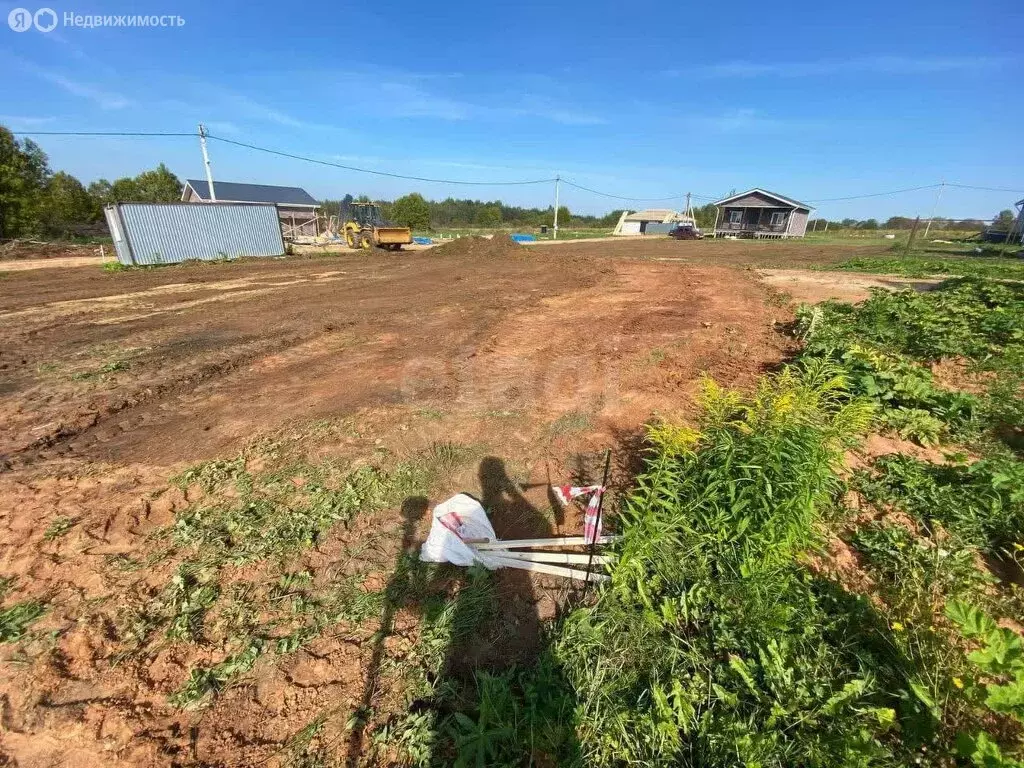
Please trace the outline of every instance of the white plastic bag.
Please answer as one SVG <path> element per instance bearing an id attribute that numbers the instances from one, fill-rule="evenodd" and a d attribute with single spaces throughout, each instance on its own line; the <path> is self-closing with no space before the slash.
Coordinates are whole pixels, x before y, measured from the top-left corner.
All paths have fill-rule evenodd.
<path id="1" fill-rule="evenodd" d="M 462 566 L 468 566 L 478 562 L 492 569 L 499 567 L 493 557 L 477 551 L 466 543 L 463 539 L 479 539 L 494 541 L 497 537 L 484 509 L 477 500 L 467 494 L 459 494 L 434 507 L 430 532 L 420 551 L 420 559 L 429 562 L 447 562 Z"/>

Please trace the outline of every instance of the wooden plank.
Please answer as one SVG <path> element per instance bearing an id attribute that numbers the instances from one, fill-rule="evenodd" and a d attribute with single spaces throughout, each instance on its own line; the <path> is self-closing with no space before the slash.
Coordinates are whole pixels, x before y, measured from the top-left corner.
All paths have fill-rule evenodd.
<path id="1" fill-rule="evenodd" d="M 535 552 L 501 551 L 492 550 L 486 554 L 490 556 L 497 556 L 506 559 L 511 558 L 531 562 L 544 562 L 558 564 L 585 564 L 591 561 L 591 555 L 583 553 Z M 607 556 L 593 555 L 593 563 L 601 565 L 610 563 L 613 559 Z"/>
<path id="2" fill-rule="evenodd" d="M 569 536 L 563 537 L 511 540 L 497 540 L 488 542 L 474 543 L 473 546 L 481 550 L 504 550 L 516 548 L 554 547 L 569 546 L 582 546 L 587 544 L 582 536 Z M 619 537 L 607 535 L 600 537 L 597 543 L 604 544 L 616 541 Z"/>
<path id="3" fill-rule="evenodd" d="M 601 582 L 610 580 L 607 575 L 591 573 L 581 569 L 576 569 L 541 563 L 530 562 L 511 558 L 495 557 L 494 561 L 498 566 L 564 577 L 582 581 Z"/>

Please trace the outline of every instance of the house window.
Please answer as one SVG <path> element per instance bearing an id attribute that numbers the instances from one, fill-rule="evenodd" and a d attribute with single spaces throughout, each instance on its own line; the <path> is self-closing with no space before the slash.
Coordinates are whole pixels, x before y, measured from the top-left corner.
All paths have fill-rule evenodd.
<path id="1" fill-rule="evenodd" d="M 783 226 L 786 221 L 786 213 L 781 211 L 772 212 L 770 222 L 771 226 L 776 227 Z"/>
<path id="2" fill-rule="evenodd" d="M 742 210 L 729 210 L 729 223 L 738 224 L 742 222 L 742 217 L 743 213 Z"/>

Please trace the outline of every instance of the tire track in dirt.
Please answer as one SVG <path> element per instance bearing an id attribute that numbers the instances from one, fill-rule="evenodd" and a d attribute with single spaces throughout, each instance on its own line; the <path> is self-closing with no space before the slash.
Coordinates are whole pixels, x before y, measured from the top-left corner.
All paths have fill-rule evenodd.
<path id="1" fill-rule="evenodd" d="M 71 440 L 84 437 L 86 445 L 102 439 L 107 423 L 113 418 L 194 390 L 197 386 L 229 375 L 250 363 L 289 348 L 304 345 L 322 333 L 316 333 L 309 336 L 298 336 L 258 341 L 240 348 L 228 358 L 207 363 L 158 383 L 134 388 L 126 394 L 112 399 L 105 399 L 86 407 L 66 421 L 61 421 L 26 445 L 13 448 L 6 457 L 0 456 L 0 467 L 6 459 L 8 468 L 26 465 L 38 459 L 45 459 L 72 453 Z M 138 415 L 135 427 L 146 419 Z"/>

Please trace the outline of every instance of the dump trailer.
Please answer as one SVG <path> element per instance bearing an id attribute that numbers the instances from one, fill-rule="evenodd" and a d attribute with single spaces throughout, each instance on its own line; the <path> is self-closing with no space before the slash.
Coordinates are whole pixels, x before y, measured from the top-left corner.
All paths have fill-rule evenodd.
<path id="1" fill-rule="evenodd" d="M 369 250 L 376 247 L 398 251 L 404 245 L 412 243 L 411 228 L 397 226 L 385 220 L 382 216 L 378 205 L 371 203 L 349 203 L 343 206 L 341 213 L 346 244 L 351 248 Z"/>

